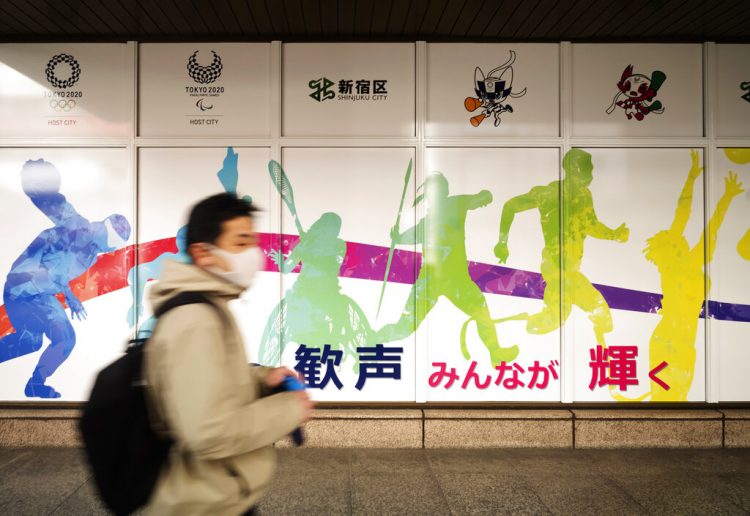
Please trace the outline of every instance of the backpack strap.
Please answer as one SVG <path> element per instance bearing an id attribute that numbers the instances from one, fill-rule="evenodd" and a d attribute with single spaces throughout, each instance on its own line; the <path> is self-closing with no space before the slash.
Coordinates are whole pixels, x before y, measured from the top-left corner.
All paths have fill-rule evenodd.
<path id="1" fill-rule="evenodd" d="M 215 303 L 211 301 L 208 293 L 197 291 L 189 291 L 187 292 L 182 292 L 171 298 L 164 303 L 155 311 L 154 316 L 157 320 L 157 325 L 159 318 L 169 311 L 175 308 L 186 305 L 195 304 L 207 304 L 214 308 L 219 317 L 224 324 L 225 330 L 225 335 L 229 322 L 226 315 Z"/>
<path id="2" fill-rule="evenodd" d="M 199 304 L 201 303 L 211 305 L 219 315 L 222 320 L 226 323 L 226 316 L 210 299 L 208 293 L 197 291 L 190 291 L 188 292 L 182 292 L 169 299 L 156 310 L 153 315 L 157 320 L 167 312 L 177 307 L 192 304 Z M 154 326 L 147 336 L 138 336 L 138 334 L 132 339 L 127 342 L 126 351 L 132 350 L 132 349 L 143 345 L 153 336 Z"/>
<path id="3" fill-rule="evenodd" d="M 215 307 L 214 303 L 211 302 L 206 293 L 195 291 L 189 292 L 182 292 L 171 298 L 164 303 L 155 311 L 154 315 L 157 319 L 169 311 L 180 306 L 202 303 L 211 305 Z"/>

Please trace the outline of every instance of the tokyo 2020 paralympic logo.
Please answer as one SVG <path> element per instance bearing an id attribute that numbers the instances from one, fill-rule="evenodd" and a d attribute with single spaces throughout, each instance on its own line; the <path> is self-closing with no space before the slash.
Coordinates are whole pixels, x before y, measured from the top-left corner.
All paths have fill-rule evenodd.
<path id="1" fill-rule="evenodd" d="M 187 64 L 188 75 L 196 82 L 200 84 L 206 84 L 214 82 L 221 76 L 221 72 L 223 68 L 222 62 L 220 57 L 216 52 L 212 50 L 213 60 L 208 66 L 202 66 L 198 63 L 196 57 L 199 51 L 195 51 L 189 58 Z"/>
<path id="2" fill-rule="evenodd" d="M 80 79 L 81 69 L 79 63 L 73 56 L 62 53 L 53 56 L 48 63 L 45 71 L 47 79 L 55 88 L 64 89 L 73 86 Z M 55 74 L 60 63 L 65 63 L 69 65 L 71 71 L 70 76 L 66 79 L 61 79 Z"/>

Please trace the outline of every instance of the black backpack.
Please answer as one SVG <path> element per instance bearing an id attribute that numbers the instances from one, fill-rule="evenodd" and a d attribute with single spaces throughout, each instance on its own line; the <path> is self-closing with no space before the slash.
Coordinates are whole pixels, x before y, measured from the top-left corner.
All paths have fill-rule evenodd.
<path id="1" fill-rule="evenodd" d="M 148 339 L 137 339 L 131 342 L 125 355 L 108 366 L 98 374 L 79 423 L 86 454 L 94 474 L 94 479 L 100 495 L 106 506 L 118 516 L 130 514 L 147 503 L 173 443 L 171 439 L 163 437 L 152 430 L 147 403 L 145 382 L 142 375 L 144 351 Z M 170 310 L 179 306 L 198 303 L 212 304 L 203 293 L 195 292 L 184 292 L 167 301 L 155 314 L 157 318 Z"/>

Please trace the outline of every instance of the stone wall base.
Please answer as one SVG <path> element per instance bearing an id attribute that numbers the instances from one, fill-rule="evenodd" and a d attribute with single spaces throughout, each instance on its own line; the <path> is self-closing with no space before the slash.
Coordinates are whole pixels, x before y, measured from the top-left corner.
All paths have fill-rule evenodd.
<path id="1" fill-rule="evenodd" d="M 325 448 L 578 448 L 582 449 L 631 448 L 750 448 L 750 409 L 656 409 L 628 410 L 606 409 L 439 409 L 435 408 L 371 409 L 338 408 L 317 410 L 315 418 L 305 426 L 306 446 Z M 81 411 L 74 409 L 30 409 L 0 409 L 0 447 L 73 447 L 81 445 L 76 423 Z M 291 439 L 283 439 L 276 443 L 279 448 L 292 446 Z"/>

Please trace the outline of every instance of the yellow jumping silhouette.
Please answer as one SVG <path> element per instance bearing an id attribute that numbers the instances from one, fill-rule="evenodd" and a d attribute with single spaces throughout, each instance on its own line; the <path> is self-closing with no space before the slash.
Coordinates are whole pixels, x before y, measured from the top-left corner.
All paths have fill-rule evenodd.
<path id="1" fill-rule="evenodd" d="M 736 164 L 746 164 L 750 163 L 750 148 L 725 148 L 724 150 L 725 154 L 729 160 Z M 750 260 L 750 228 L 747 231 L 737 244 L 737 250 L 740 256 L 746 260 Z"/>
<path id="2" fill-rule="evenodd" d="M 750 260 L 750 228 L 748 230 L 738 243 L 737 248 L 738 253 L 742 258 L 746 260 Z"/>
<path id="3" fill-rule="evenodd" d="M 691 153 L 692 165 L 679 199 L 674 219 L 670 228 L 659 232 L 647 240 L 647 246 L 644 250 L 646 258 L 656 266 L 661 276 L 662 299 L 661 318 L 652 335 L 649 345 L 649 360 L 651 371 L 664 362 L 668 364 L 658 376 L 669 386 L 668 390 L 652 383 L 652 391 L 638 399 L 643 399 L 650 394 L 652 401 L 686 401 L 693 380 L 696 356 L 695 342 L 700 312 L 705 299 L 704 280 L 710 281 L 704 274 L 705 229 L 699 242 L 691 249 L 683 233 L 690 217 L 695 182 L 704 170 L 699 165 L 700 158 L 697 150 Z M 736 175 L 730 171 L 725 180 L 725 191 L 718 203 L 708 225 L 707 263 L 712 260 L 716 246 L 717 234 L 732 199 L 744 191 Z"/>

